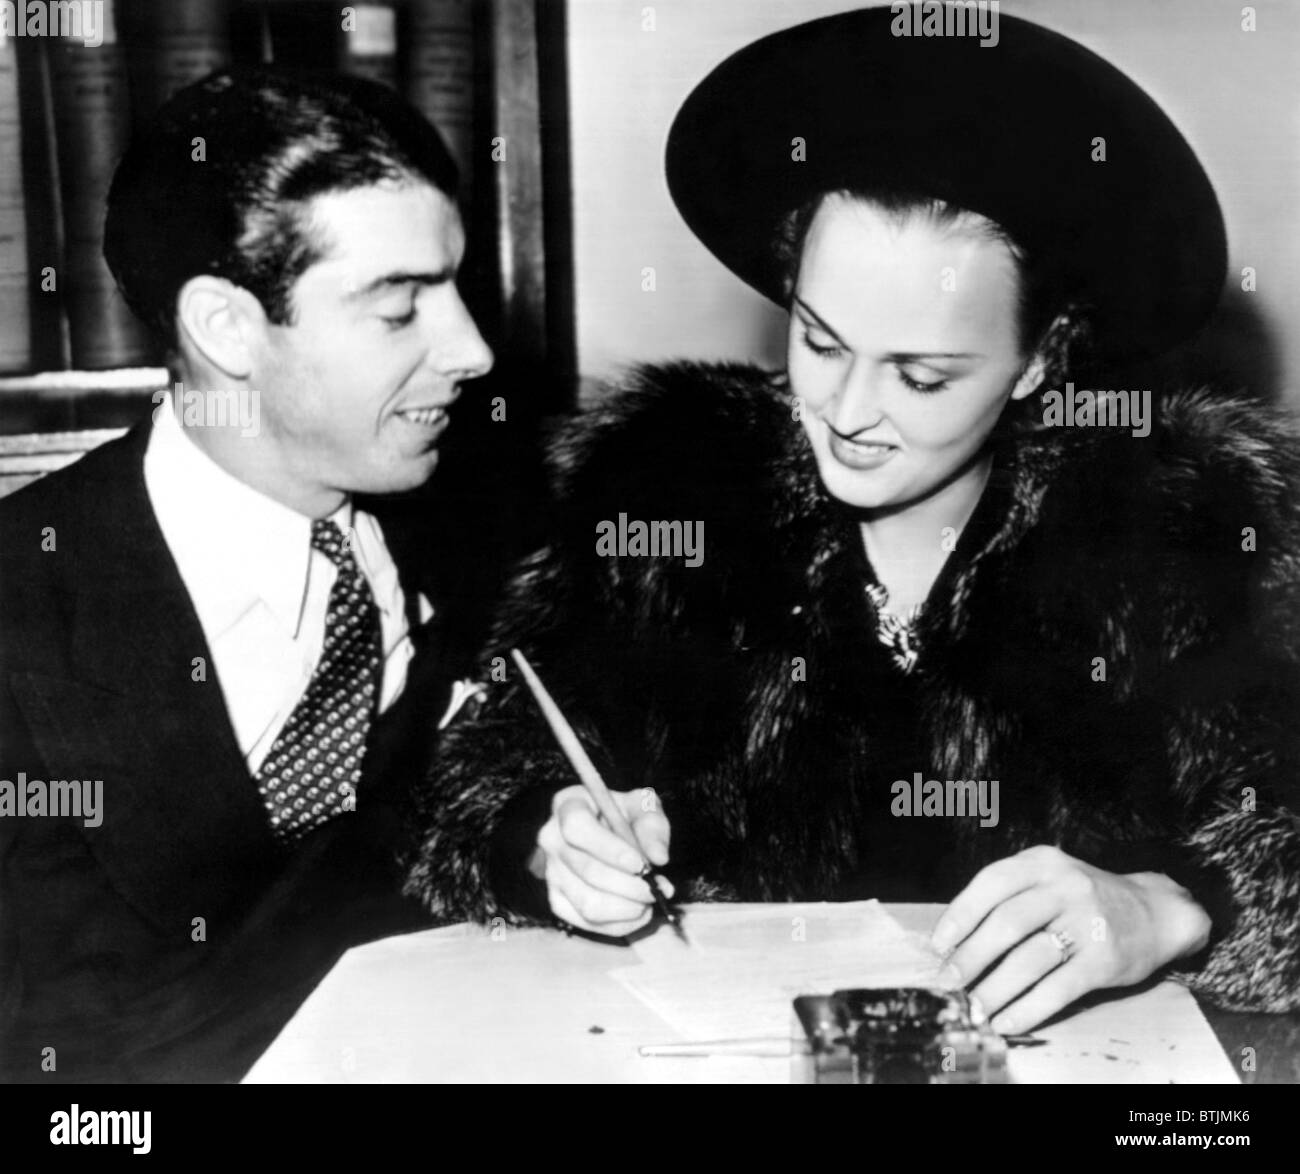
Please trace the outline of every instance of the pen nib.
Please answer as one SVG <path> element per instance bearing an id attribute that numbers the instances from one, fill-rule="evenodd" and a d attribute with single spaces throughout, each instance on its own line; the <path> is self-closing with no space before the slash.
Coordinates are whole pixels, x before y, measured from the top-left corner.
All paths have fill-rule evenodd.
<path id="1" fill-rule="evenodd" d="M 661 917 L 671 925 L 677 937 L 685 944 L 690 945 L 683 928 L 681 911 L 669 904 L 659 883 L 658 875 L 648 863 L 641 875 L 646 881 L 650 888 L 656 910 Z"/>

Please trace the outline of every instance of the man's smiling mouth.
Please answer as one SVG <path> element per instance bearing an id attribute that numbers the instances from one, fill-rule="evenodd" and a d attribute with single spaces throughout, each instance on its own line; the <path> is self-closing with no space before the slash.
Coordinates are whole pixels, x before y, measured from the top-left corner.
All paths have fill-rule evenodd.
<path id="1" fill-rule="evenodd" d="M 448 409 L 441 407 L 417 407 L 400 410 L 394 413 L 409 423 L 425 427 L 438 427 L 448 420 Z"/>

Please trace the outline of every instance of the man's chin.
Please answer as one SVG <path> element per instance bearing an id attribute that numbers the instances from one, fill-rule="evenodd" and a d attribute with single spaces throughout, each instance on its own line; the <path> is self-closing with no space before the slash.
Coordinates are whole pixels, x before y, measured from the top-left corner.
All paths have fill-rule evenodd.
<path id="1" fill-rule="evenodd" d="M 436 450 L 432 450 L 416 459 L 406 458 L 395 462 L 365 480 L 364 485 L 356 488 L 354 492 L 371 496 L 381 496 L 405 493 L 419 489 L 432 477 L 440 457 Z"/>

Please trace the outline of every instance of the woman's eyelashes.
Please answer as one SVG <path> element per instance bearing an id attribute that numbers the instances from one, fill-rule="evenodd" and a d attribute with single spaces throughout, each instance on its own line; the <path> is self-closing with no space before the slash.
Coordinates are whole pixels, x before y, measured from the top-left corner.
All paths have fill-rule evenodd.
<path id="1" fill-rule="evenodd" d="M 902 364 L 894 364 L 900 381 L 908 389 L 921 394 L 931 394 L 944 390 L 949 384 L 949 378 L 942 378 L 930 380 L 917 379 L 907 373 Z M 811 330 L 805 328 L 802 332 L 802 344 L 813 354 L 826 359 L 834 359 L 842 357 L 846 348 L 836 343 L 825 343 L 814 340 Z"/>
<path id="2" fill-rule="evenodd" d="M 922 394 L 929 394 L 939 392 L 948 386 L 948 379 L 940 379 L 929 382 L 915 379 L 909 376 L 900 365 L 897 369 L 901 382 L 910 389 Z"/>
<path id="3" fill-rule="evenodd" d="M 810 330 L 806 328 L 802 332 L 802 341 L 806 348 L 815 355 L 827 358 L 833 358 L 842 356 L 844 352 L 844 347 L 833 343 L 827 344 L 814 341 Z"/>

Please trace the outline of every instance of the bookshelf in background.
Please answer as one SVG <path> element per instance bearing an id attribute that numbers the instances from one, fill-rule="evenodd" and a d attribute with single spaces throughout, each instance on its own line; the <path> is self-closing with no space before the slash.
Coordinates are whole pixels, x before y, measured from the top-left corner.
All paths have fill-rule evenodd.
<path id="1" fill-rule="evenodd" d="M 0 35 L 0 371 L 27 369 L 31 364 L 29 293 L 28 240 L 23 182 L 22 149 L 17 52 L 13 39 Z"/>
<path id="2" fill-rule="evenodd" d="M 0 377 L 0 435 L 10 435 L 124 427 L 137 422 L 149 411 L 155 392 L 168 386 L 168 373 L 165 367 L 141 367 L 98 371 L 56 370 Z"/>
<path id="3" fill-rule="evenodd" d="M 405 15 L 406 0 L 362 0 L 347 5 L 311 0 L 247 0 L 238 14 L 239 30 L 238 38 L 242 52 L 252 54 L 256 45 L 257 58 L 309 72 L 343 72 L 372 78 L 395 88 L 400 85 L 403 70 L 399 62 L 400 18 Z"/>
<path id="4" fill-rule="evenodd" d="M 463 195 L 467 204 L 472 204 L 473 173 L 471 151 L 474 123 L 475 39 L 474 0 L 410 0 L 408 8 L 406 96 L 439 129 L 462 173 Z"/>
<path id="5" fill-rule="evenodd" d="M 395 88 L 399 85 L 397 13 L 397 4 L 372 2 L 352 5 L 352 12 L 339 23 L 340 46 L 338 67 L 344 72 L 369 78 Z"/>
<path id="6" fill-rule="evenodd" d="M 232 63 L 232 29 L 235 0 L 168 0 L 163 5 L 154 0 L 124 0 L 121 35 L 126 48 L 135 121 L 139 126 L 179 88 Z"/>
<path id="7" fill-rule="evenodd" d="M 64 242 L 62 263 L 58 268 L 58 282 L 69 329 L 72 367 L 79 369 L 98 370 L 139 365 L 149 360 L 153 349 L 149 337 L 122 299 L 102 254 L 104 206 L 116 164 L 131 139 L 131 109 L 125 50 L 116 34 L 115 0 L 107 0 L 103 7 L 103 43 L 96 45 L 81 44 L 70 38 L 50 39 L 48 46 L 52 61 L 54 120 Z"/>
<path id="8" fill-rule="evenodd" d="M 562 96 L 563 44 L 539 54 L 534 18 L 549 22 L 557 0 L 366 0 L 349 6 L 357 19 L 345 30 L 339 4 L 325 0 L 109 0 L 113 30 L 97 48 L 34 37 L 0 49 L 0 433 L 115 427 L 135 420 L 168 376 L 118 294 L 102 261 L 102 213 L 109 180 L 130 132 L 175 90 L 218 67 L 272 61 L 308 70 L 353 72 L 394 84 L 439 127 L 462 171 L 462 200 L 469 238 L 465 277 L 466 297 L 502 357 L 517 356 L 530 366 L 558 359 L 558 370 L 572 370 L 571 305 L 546 304 L 571 291 L 554 277 L 567 271 L 570 259 L 544 257 L 542 153 L 556 143 L 555 157 L 563 161 L 562 126 L 546 128 L 537 91 L 549 65 L 552 92 Z M 559 223 L 567 222 L 567 184 L 556 188 L 554 166 L 545 192 Z M 492 161 L 492 140 L 501 134 L 511 143 L 508 162 Z M 547 220 L 545 245 L 568 245 Z M 41 290 L 40 275 L 53 270 L 57 288 Z"/>

